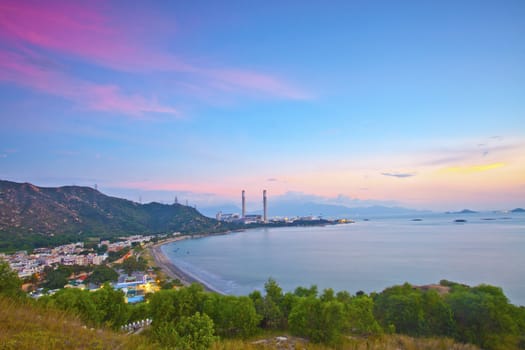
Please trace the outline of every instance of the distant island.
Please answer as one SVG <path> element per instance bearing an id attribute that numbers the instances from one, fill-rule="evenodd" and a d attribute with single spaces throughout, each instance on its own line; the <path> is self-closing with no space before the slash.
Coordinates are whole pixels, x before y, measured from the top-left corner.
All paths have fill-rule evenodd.
<path id="1" fill-rule="evenodd" d="M 460 211 L 448 211 L 444 213 L 446 214 L 474 214 L 479 213 L 478 211 L 474 211 L 469 209 L 464 209 Z M 525 209 L 521 208 L 516 208 L 508 211 L 506 210 L 497 210 L 493 212 L 495 213 L 499 213 L 503 212 L 508 213 L 525 213 Z"/>

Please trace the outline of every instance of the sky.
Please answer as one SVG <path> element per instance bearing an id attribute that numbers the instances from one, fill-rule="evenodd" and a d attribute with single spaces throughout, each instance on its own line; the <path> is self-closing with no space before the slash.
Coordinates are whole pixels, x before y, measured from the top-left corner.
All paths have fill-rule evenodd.
<path id="1" fill-rule="evenodd" d="M 104 193 L 143 202 L 177 200 L 200 206 L 239 202 L 241 189 L 246 189 L 249 209 L 260 206 L 261 191 L 267 188 L 269 198 L 311 198 L 350 206 L 385 204 L 432 210 L 479 209 L 511 209 L 525 204 L 525 1 L 512 1 L 389 1 L 82 1 L 0 1 L 0 179 L 49 186 L 73 185 L 95 186 Z"/>

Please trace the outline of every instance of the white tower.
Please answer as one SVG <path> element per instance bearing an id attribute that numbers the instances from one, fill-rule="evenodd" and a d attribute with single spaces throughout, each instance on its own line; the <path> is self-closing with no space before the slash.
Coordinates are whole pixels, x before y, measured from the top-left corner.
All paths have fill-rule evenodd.
<path id="1" fill-rule="evenodd" d="M 267 223 L 267 191 L 265 190 L 263 190 L 263 222 L 266 223 Z"/>
<path id="2" fill-rule="evenodd" d="M 242 218 L 245 218 L 246 212 L 246 207 L 245 194 L 245 190 L 242 190 Z"/>

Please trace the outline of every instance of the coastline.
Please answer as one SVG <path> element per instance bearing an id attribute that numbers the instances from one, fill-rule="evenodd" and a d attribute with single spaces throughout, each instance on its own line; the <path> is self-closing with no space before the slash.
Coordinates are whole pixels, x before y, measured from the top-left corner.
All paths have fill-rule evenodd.
<path id="1" fill-rule="evenodd" d="M 203 281 L 198 279 L 176 266 L 164 253 L 161 248 L 163 245 L 187 239 L 202 238 L 210 236 L 209 234 L 198 234 L 200 235 L 186 236 L 180 236 L 161 242 L 155 244 L 149 248 L 152 257 L 156 265 L 169 277 L 173 279 L 179 279 L 184 286 L 188 286 L 193 283 L 197 283 L 203 286 L 206 291 L 220 294 L 224 294 L 224 293 L 214 288 Z M 220 234 L 226 234 L 225 232 Z"/>
<path id="2" fill-rule="evenodd" d="M 249 230 L 261 228 L 259 227 L 250 227 L 241 229 L 212 233 L 204 233 L 189 235 L 182 235 L 170 238 L 154 244 L 148 248 L 154 263 L 167 276 L 173 279 L 178 279 L 183 286 L 188 286 L 193 283 L 197 283 L 203 286 L 206 291 L 225 295 L 227 294 L 215 288 L 206 282 L 180 268 L 173 263 L 164 253 L 161 248 L 164 245 L 188 239 L 198 239 L 216 236 L 227 235 L 232 233 L 243 232 Z M 312 225 L 315 226 L 325 226 L 325 222 L 321 225 Z M 293 225 L 287 225 L 286 227 L 296 227 Z"/>

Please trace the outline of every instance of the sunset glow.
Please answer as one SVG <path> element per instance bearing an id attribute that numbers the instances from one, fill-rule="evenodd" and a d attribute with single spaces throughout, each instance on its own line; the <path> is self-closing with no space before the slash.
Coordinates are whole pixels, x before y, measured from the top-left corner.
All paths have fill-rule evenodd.
<path id="1" fill-rule="evenodd" d="M 254 203 L 266 188 L 271 199 L 301 194 L 329 202 L 383 204 L 435 210 L 462 209 L 505 209 L 524 205 L 525 193 L 525 40 L 525 4 L 519 1 L 473 3 L 448 1 L 395 3 L 391 1 L 318 3 L 274 2 L 244 5 L 231 2 L 201 3 L 166 2 L 129 4 L 123 1 L 93 2 L 5 0 L 0 3 L 0 179 L 47 186 L 76 185 L 97 186 L 105 193 L 143 201 L 172 201 L 175 195 L 198 205 L 237 202 L 242 188 Z"/>

